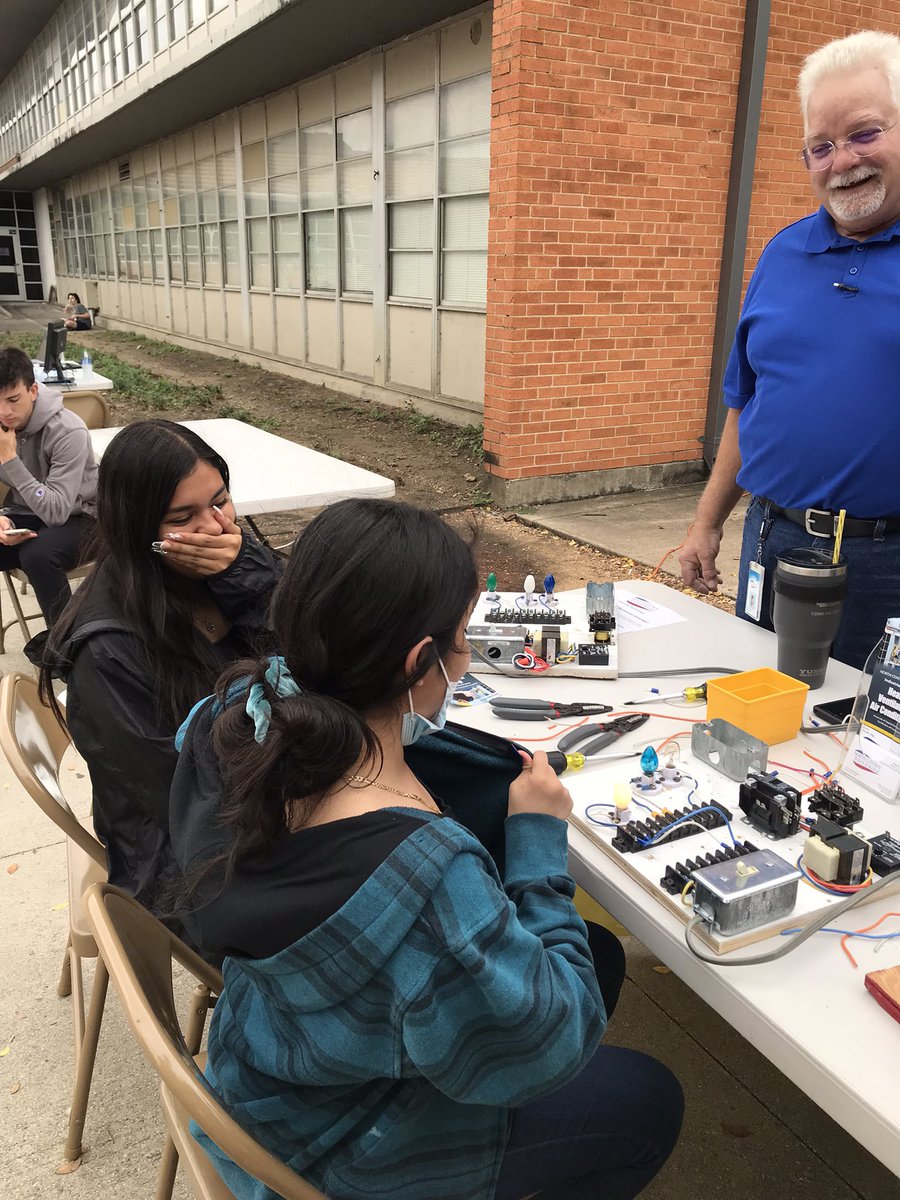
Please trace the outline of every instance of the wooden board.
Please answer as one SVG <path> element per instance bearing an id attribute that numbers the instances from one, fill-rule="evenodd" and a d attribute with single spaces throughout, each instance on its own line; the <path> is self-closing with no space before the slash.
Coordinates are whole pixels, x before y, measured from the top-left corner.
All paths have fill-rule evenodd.
<path id="1" fill-rule="evenodd" d="M 612 780 L 623 781 L 637 773 L 634 762 L 629 761 L 615 769 L 614 765 L 565 779 L 575 802 L 570 822 L 655 899 L 686 924 L 693 915 L 692 907 L 683 903 L 680 894 L 672 896 L 659 885 L 667 866 L 732 845 L 726 827 L 691 835 L 632 854 L 623 854 L 611 845 L 617 830 L 596 824 L 584 815 L 591 804 L 612 804 Z M 731 826 L 737 840 L 771 850 L 793 866 L 800 857 L 807 836 L 803 831 L 787 839 L 772 839 L 746 822 L 738 806 L 738 785 L 694 758 L 682 763 L 682 770 L 691 774 L 697 785 L 689 803 L 716 803 L 732 812 Z M 725 938 L 702 925 L 695 927 L 694 935 L 718 954 L 725 954 L 780 934 L 784 930 L 802 927 L 846 898 L 845 894 L 831 896 L 801 879 L 793 912 L 773 923 Z M 686 808 L 693 783 L 665 792 L 661 799 L 647 802 L 670 810 Z M 865 820 L 852 831 L 871 837 L 883 830 L 865 830 Z M 877 894 L 878 898 L 900 888 L 900 880 Z M 633 806 L 629 815 L 637 819 L 650 815 Z M 843 927 L 866 924 L 842 918 Z M 592 816 L 605 819 L 611 814 L 592 810 Z"/>

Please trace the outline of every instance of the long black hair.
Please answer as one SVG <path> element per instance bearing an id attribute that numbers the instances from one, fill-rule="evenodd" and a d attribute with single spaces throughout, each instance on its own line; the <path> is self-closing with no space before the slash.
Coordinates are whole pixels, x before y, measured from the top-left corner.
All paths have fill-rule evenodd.
<path id="1" fill-rule="evenodd" d="M 51 687 L 51 671 L 65 665 L 62 650 L 99 588 L 111 589 L 126 621 L 144 649 L 160 716 L 175 728 L 197 699 L 208 693 L 222 664 L 206 638 L 196 633 L 183 578 L 166 567 L 162 557 L 150 551 L 177 486 L 203 461 L 216 469 L 229 487 L 229 470 L 225 460 L 191 429 L 167 420 L 153 419 L 130 423 L 112 439 L 101 460 L 98 473 L 97 519 L 91 551 L 96 567 L 71 600 L 50 632 L 41 673 L 41 697 L 58 712 Z"/>
<path id="2" fill-rule="evenodd" d="M 456 645 L 459 629 L 477 590 L 477 573 L 471 545 L 434 514 L 400 502 L 358 498 L 337 503 L 317 516 L 297 541 L 272 601 L 270 617 L 275 639 L 301 694 L 280 698 L 264 679 L 269 660 L 233 664 L 220 679 L 216 689 L 224 708 L 214 722 L 212 744 L 223 771 L 226 797 L 222 815 L 234 834 L 228 867 L 267 846 L 292 823 L 308 820 L 324 793 L 362 760 L 380 770 L 380 746 L 365 717 L 389 706 Z M 262 683 L 273 713 L 264 743 L 258 745 L 243 703 L 228 701 L 254 683 Z M 429 635 L 432 639 L 409 676 L 404 662 L 411 647 Z"/>

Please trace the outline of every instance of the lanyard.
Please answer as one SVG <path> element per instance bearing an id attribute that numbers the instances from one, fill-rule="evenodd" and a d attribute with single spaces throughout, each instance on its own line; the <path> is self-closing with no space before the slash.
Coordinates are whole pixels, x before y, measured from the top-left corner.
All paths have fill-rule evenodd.
<path id="1" fill-rule="evenodd" d="M 765 544 L 774 523 L 774 517 L 771 513 L 771 502 L 766 500 L 759 534 L 756 559 L 757 563 L 761 563 Z"/>

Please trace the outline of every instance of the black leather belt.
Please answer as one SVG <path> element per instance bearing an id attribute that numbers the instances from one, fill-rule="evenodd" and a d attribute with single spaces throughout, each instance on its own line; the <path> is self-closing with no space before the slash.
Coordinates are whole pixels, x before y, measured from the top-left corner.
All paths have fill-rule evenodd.
<path id="1" fill-rule="evenodd" d="M 786 509 L 761 497 L 762 503 L 770 505 L 771 514 L 782 516 L 804 529 L 812 536 L 833 538 L 836 533 L 839 514 L 832 511 L 811 508 L 800 510 Z M 876 532 L 887 533 L 900 533 L 900 516 L 892 516 L 880 519 L 860 519 L 848 516 L 844 520 L 843 537 L 874 537 Z"/>

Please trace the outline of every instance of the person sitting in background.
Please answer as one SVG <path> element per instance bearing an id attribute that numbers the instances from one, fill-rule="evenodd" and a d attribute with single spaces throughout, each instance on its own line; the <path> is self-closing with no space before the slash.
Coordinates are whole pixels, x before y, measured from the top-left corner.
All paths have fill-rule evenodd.
<path id="1" fill-rule="evenodd" d="M 70 292 L 67 298 L 67 302 L 63 309 L 64 325 L 69 330 L 77 330 L 82 331 L 92 328 L 93 323 L 90 310 L 82 304 L 78 293 Z"/>
<path id="2" fill-rule="evenodd" d="M 59 675 L 67 681 L 65 725 L 88 766 L 93 786 L 94 827 L 107 849 L 110 879 L 152 910 L 169 867 L 168 794 L 176 759 L 173 737 L 181 721 L 197 699 L 208 693 L 226 664 L 266 644 L 268 602 L 280 571 L 272 552 L 238 527 L 228 490 L 230 476 L 225 461 L 192 430 L 167 420 L 145 420 L 128 425 L 111 440 L 99 466 L 96 565 L 50 633 L 41 674 L 41 697 L 61 715 L 53 695 L 52 678 Z"/>
<path id="3" fill-rule="evenodd" d="M 239 1124 L 333 1200 L 391 1196 L 395 1200 L 520 1200 L 527 1195 L 633 1198 L 658 1172 L 678 1138 L 683 1106 L 680 1086 L 665 1067 L 638 1052 L 598 1044 L 624 977 L 624 952 L 611 932 L 581 922 L 567 868 L 568 793 L 540 752 L 532 760 L 503 739 L 442 729 L 452 686 L 470 664 L 464 633 L 478 589 L 471 547 L 435 515 L 389 500 L 347 500 L 321 512 L 298 539 L 272 603 L 272 629 L 283 657 L 235 664 L 185 722 L 169 808 L 173 849 L 185 881 L 180 916 L 198 944 L 224 954 L 224 986 L 210 1026 L 207 1077 Z M 237 1200 L 273 1197 L 201 1134 L 199 1138 Z"/>
<path id="4" fill-rule="evenodd" d="M 92 528 L 97 482 L 97 468 L 87 427 L 81 418 L 64 407 L 60 393 L 35 382 L 32 361 L 20 348 L 0 349 L 0 482 L 9 489 L 0 517 L 0 572 L 20 568 L 31 582 L 43 616 L 49 625 L 69 600 L 72 591 L 66 574 L 80 563 Z"/>

